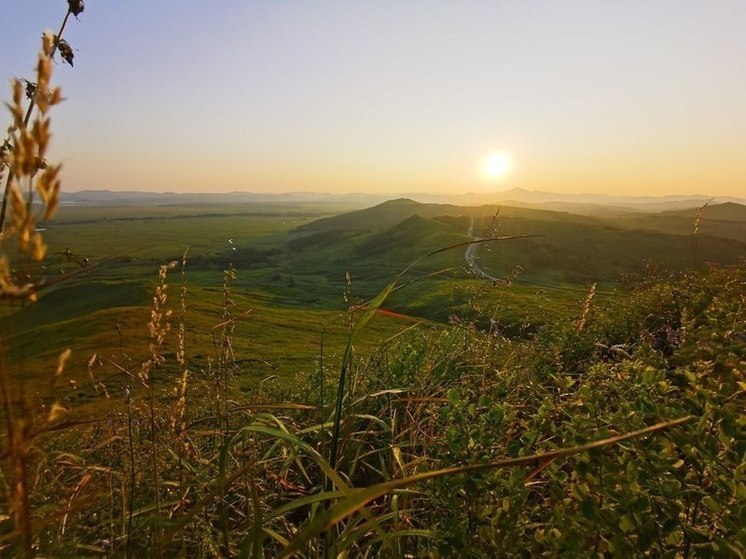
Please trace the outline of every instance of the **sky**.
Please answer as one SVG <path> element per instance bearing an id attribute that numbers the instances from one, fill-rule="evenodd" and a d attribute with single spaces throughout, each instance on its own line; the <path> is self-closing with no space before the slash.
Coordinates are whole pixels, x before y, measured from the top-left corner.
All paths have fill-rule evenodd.
<path id="1" fill-rule="evenodd" d="M 87 0 L 85 12 L 69 22 L 64 35 L 75 50 L 74 68 L 57 63 L 54 78 L 67 100 L 52 112 L 53 149 L 49 159 L 63 162 L 63 188 L 200 192 L 244 191 L 285 192 L 455 193 L 523 188 L 533 190 L 630 195 L 697 194 L 746 197 L 746 2 L 742 0 L 364 0 L 215 0 L 199 2 L 188 0 Z M 67 8 L 66 0 L 0 0 L 0 72 L 8 100 L 13 77 L 32 77 L 41 31 L 58 28 Z"/>

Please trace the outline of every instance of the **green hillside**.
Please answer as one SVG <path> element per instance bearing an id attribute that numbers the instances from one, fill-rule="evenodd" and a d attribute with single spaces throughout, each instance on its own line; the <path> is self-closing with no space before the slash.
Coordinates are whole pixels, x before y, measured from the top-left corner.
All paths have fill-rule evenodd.
<path id="1" fill-rule="evenodd" d="M 535 235 L 540 237 L 490 243 L 479 249 L 480 263 L 495 276 L 503 277 L 518 268 L 522 271 L 519 280 L 528 284 L 551 285 L 601 282 L 611 284 L 624 274 L 641 271 L 652 262 L 676 270 L 711 262 L 727 264 L 737 262 L 746 254 L 746 240 L 736 239 L 739 222 L 726 222 L 731 234 L 720 237 L 706 233 L 719 223 L 708 214 L 704 215 L 695 247 L 691 221 L 681 234 L 664 230 L 668 219 L 686 220 L 685 216 L 652 215 L 645 218 L 646 227 L 633 228 L 630 221 L 621 223 L 556 211 L 494 206 L 466 207 L 432 204 L 419 204 L 410 200 L 395 200 L 374 207 L 315 221 L 297 228 L 290 233 L 288 262 L 303 261 L 302 268 L 309 270 L 317 263 L 316 273 L 340 279 L 346 270 L 362 281 L 394 275 L 417 257 L 440 248 L 465 241 L 473 220 L 473 235 L 485 235 L 492 225 L 499 236 Z M 465 267 L 462 248 L 421 263 L 420 268 L 429 271 L 450 267 Z M 739 212 L 741 208 L 729 208 L 729 215 Z M 300 259 L 301 254 L 314 254 L 313 258 Z M 725 212 L 716 206 L 719 215 Z M 496 227 L 493 220 L 497 213 Z"/>
<path id="2" fill-rule="evenodd" d="M 290 308 L 300 313 L 344 310 L 345 301 L 363 303 L 411 263 L 427 253 L 470 240 L 469 232 L 480 237 L 492 231 L 499 236 L 534 235 L 538 237 L 486 243 L 475 251 L 483 271 L 501 280 L 496 286 L 475 277 L 467 267 L 464 247 L 438 253 L 418 263 L 401 281 L 412 286 L 392 294 L 387 306 L 393 311 L 443 323 L 455 316 L 485 324 L 494 319 L 507 333 L 529 332 L 570 310 L 594 282 L 608 293 L 623 275 L 644 271 L 651 263 L 677 271 L 708 263 L 738 263 L 746 254 L 746 242 L 736 239 L 746 207 L 735 204 L 710 205 L 703 211 L 696 243 L 688 210 L 648 215 L 638 228 L 633 213 L 621 221 L 574 215 L 569 212 L 528 208 L 423 204 L 400 198 L 369 208 L 330 216 L 322 206 L 257 207 L 252 213 L 245 209 L 176 207 L 134 208 L 65 208 L 62 220 L 49 225 L 45 233 L 50 246 L 47 273 L 75 272 L 57 286 L 42 294 L 40 304 L 22 310 L 2 309 L 12 338 L 43 329 L 47 334 L 29 347 L 11 343 L 10 359 L 44 355 L 42 340 L 88 339 L 101 346 L 116 346 L 103 340 L 115 337 L 116 316 L 143 316 L 160 263 L 179 259 L 189 245 L 187 276 L 191 296 L 197 298 L 197 313 L 217 321 L 215 295 L 221 288 L 223 270 L 231 264 L 238 272 L 232 286 L 247 308 Z M 722 238 L 707 233 L 717 226 L 728 231 Z M 280 333 L 278 324 L 269 324 L 267 334 Z M 72 246 L 74 258 L 62 253 Z M 91 265 L 79 268 L 86 257 Z"/>
<path id="3" fill-rule="evenodd" d="M 713 237 L 723 238 L 746 242 L 746 205 L 730 202 L 720 204 L 711 204 L 702 210 L 699 222 L 699 235 Z M 691 209 L 670 211 L 642 216 L 638 215 L 629 215 L 618 218 L 615 222 L 626 228 L 659 231 L 679 235 L 692 235 L 694 230 L 694 222 L 700 208 L 689 208 Z"/>
<path id="4" fill-rule="evenodd" d="M 403 220 L 416 214 L 422 217 L 433 217 L 437 215 L 456 215 L 463 214 L 464 209 L 457 206 L 451 206 L 436 204 L 424 204 L 403 198 L 388 201 L 372 207 L 317 220 L 306 225 L 301 225 L 294 231 L 299 234 L 309 234 L 322 231 L 371 231 L 384 229 L 395 225 Z"/>
<path id="5" fill-rule="evenodd" d="M 45 235 L 50 247 L 50 270 L 76 271 L 76 261 L 62 254 L 69 247 L 78 258 L 88 258 L 93 265 L 84 272 L 84 283 L 112 286 L 112 306 L 143 299 L 117 285 L 143 285 L 152 280 L 160 263 L 177 258 L 189 247 L 189 280 L 194 287 L 217 288 L 221 281 L 221 271 L 231 264 L 239 271 L 236 286 L 264 303 L 301 308 L 338 308 L 346 291 L 361 300 L 371 297 L 406 266 L 426 253 L 469 240 L 469 230 L 474 236 L 496 235 L 540 235 L 536 238 L 487 243 L 477 250 L 480 265 L 492 276 L 540 288 L 575 286 L 582 289 L 597 281 L 610 287 L 624 274 L 644 269 L 650 261 L 678 270 L 708 262 L 733 263 L 746 254 L 740 218 L 745 208 L 736 204 L 711 205 L 704 209 L 696 242 L 692 235 L 692 216 L 679 211 L 610 219 L 535 208 L 425 204 L 399 198 L 362 210 L 329 215 L 334 210 L 319 206 L 289 205 L 283 209 L 276 204 L 247 208 L 174 206 L 149 208 L 114 208 L 66 207 L 61 221 L 49 225 Z M 450 292 L 450 282 L 469 278 L 463 247 L 438 254 L 423 261 L 409 275 L 410 280 L 440 271 L 441 275 L 418 286 L 418 295 L 448 304 L 440 295 Z M 65 312 L 50 300 L 51 319 L 90 310 L 98 295 L 88 299 L 71 295 L 64 303 Z M 396 296 L 401 310 L 431 308 Z M 352 277 L 352 286 L 347 287 L 347 273 Z"/>

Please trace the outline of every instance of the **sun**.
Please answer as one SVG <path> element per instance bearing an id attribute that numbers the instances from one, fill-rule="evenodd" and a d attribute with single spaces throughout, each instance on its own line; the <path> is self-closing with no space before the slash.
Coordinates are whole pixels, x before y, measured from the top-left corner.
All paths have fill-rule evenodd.
<path id="1" fill-rule="evenodd" d="M 508 176 L 512 168 L 512 161 L 509 153 L 503 151 L 498 152 L 492 152 L 484 157 L 481 168 L 483 177 L 488 180 L 493 181 L 501 180 Z"/>

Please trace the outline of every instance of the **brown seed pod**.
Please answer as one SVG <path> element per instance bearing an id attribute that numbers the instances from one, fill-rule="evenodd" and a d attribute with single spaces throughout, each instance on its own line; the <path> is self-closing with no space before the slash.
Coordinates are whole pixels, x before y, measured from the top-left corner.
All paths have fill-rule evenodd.
<path id="1" fill-rule="evenodd" d="M 68 0 L 69 11 L 76 17 L 84 11 L 84 0 Z"/>

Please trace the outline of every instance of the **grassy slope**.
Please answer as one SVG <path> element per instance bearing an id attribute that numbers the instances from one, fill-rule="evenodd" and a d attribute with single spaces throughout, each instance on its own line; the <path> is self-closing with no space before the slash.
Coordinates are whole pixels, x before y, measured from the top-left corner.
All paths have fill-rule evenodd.
<path id="1" fill-rule="evenodd" d="M 725 263 L 735 262 L 746 253 L 746 238 L 737 240 L 740 223 L 731 221 L 726 237 L 718 237 L 706 234 L 708 218 L 703 219 L 702 232 L 697 239 L 696 255 L 690 219 L 685 235 L 653 230 L 652 224 L 663 224 L 667 218 L 663 216 L 646 216 L 647 229 L 635 229 L 617 222 L 544 210 L 504 207 L 499 209 L 498 235 L 540 234 L 540 238 L 493 243 L 479 250 L 482 264 L 498 277 L 509 275 L 520 265 L 522 272 L 518 280 L 528 284 L 545 286 L 584 285 L 595 282 L 613 284 L 621 274 L 643 270 L 649 260 L 674 269 L 683 269 L 706 261 Z M 365 279 L 391 277 L 417 257 L 436 249 L 466 240 L 470 219 L 475 218 L 474 234 L 480 234 L 488 229 L 498 208 L 493 206 L 467 207 L 417 203 L 410 200 L 395 200 L 372 208 L 323 219 L 295 229 L 288 244 L 290 266 L 303 273 L 331 279 L 333 273 L 341 281 L 343 270 L 350 270 L 354 277 Z M 455 250 L 423 262 L 419 268 L 426 271 L 463 266 L 463 251 Z"/>
<path id="2" fill-rule="evenodd" d="M 46 293 L 39 304 L 17 313 L 6 307 L 11 360 L 22 354 L 32 370 L 37 359 L 50 371 L 55 354 L 65 347 L 77 346 L 74 361 L 82 379 L 88 357 L 98 351 L 111 356 L 120 343 L 114 326 L 121 324 L 126 339 L 144 339 L 149 304 L 159 264 L 179 257 L 186 246 L 190 247 L 188 274 L 191 322 L 207 333 L 219 320 L 222 271 L 230 262 L 239 270 L 232 289 L 243 310 L 254 309 L 253 314 L 240 325 L 246 329 L 241 354 L 250 355 L 256 375 L 278 371 L 284 376 L 312 368 L 321 324 L 345 307 L 344 293 L 353 304 L 369 299 L 411 262 L 429 251 L 470 239 L 466 234 L 473 218 L 476 234 L 486 230 L 498 208 L 493 206 L 463 207 L 394 200 L 369 209 L 325 217 L 319 206 L 213 207 L 168 206 L 164 207 L 66 208 L 45 234 L 52 256 L 49 269 L 77 270 L 59 254 L 66 246 L 92 259 L 94 266 Z M 575 314 L 591 283 L 602 281 L 608 290 L 620 274 L 642 269 L 646 258 L 679 269 L 693 264 L 692 236 L 611 226 L 591 217 L 544 210 L 500 207 L 498 235 L 543 234 L 542 238 L 493 243 L 479 249 L 482 265 L 499 277 L 520 271 L 509 287 L 467 278 L 462 248 L 428 258 L 401 279 L 407 286 L 393 294 L 386 307 L 397 312 L 445 322 L 454 317 L 493 325 L 510 335 L 531 332 L 547 322 Z M 698 238 L 698 258 L 730 263 L 746 252 L 743 242 L 703 235 Z M 702 222 L 703 232 L 713 218 L 738 218 L 744 209 L 736 205 L 708 206 Z M 202 368 L 213 353 L 211 336 L 204 335 L 191 341 L 203 361 L 194 365 Z M 688 219 L 687 212 L 671 212 L 647 217 L 646 223 L 662 227 L 670 218 Z M 384 325 L 381 335 L 392 334 L 400 324 Z"/>
<path id="3" fill-rule="evenodd" d="M 63 288 L 36 305 L 45 313 L 22 313 L 8 320 L 11 330 L 6 342 L 9 348 L 8 364 L 14 377 L 21 372 L 29 393 L 48 394 L 48 385 L 60 353 L 68 347 L 73 350 L 64 375 L 63 395 L 68 403 L 91 403 L 94 407 L 111 405 L 101 400 L 92 381 L 103 381 L 116 404 L 123 403 L 123 386 L 138 386 L 137 382 L 123 374 L 113 363 L 124 367 L 136 375 L 148 352 L 147 329 L 149 310 L 147 304 L 127 307 L 125 298 L 134 294 L 145 295 L 144 286 L 94 284 Z M 237 388 L 248 389 L 265 377 L 276 377 L 275 384 L 293 383 L 296 378 L 307 378 L 316 371 L 323 333 L 326 359 L 330 364 L 338 361 L 348 339 L 346 320 L 336 311 L 290 309 L 259 303 L 253 298 L 234 290 L 232 311 L 235 316 L 244 315 L 236 323 L 233 346 L 240 370 L 235 382 Z M 209 369 L 209 360 L 217 361 L 215 336 L 219 336 L 222 310 L 222 289 L 189 287 L 187 298 L 186 341 L 189 357 L 187 365 L 199 378 Z M 367 352 L 408 326 L 410 322 L 380 316 L 357 344 L 359 351 Z M 171 362 L 177 347 L 176 326 L 178 319 L 178 285 L 171 284 L 169 306 L 174 312 L 174 327 L 167 336 L 163 351 Z M 157 384 L 167 387 L 176 381 L 174 364 L 153 374 Z M 82 308 L 70 296 L 79 290 L 95 294 Z M 121 306 L 98 304 L 112 296 L 124 296 Z M 87 364 L 95 354 L 98 361 L 91 378 Z"/>

